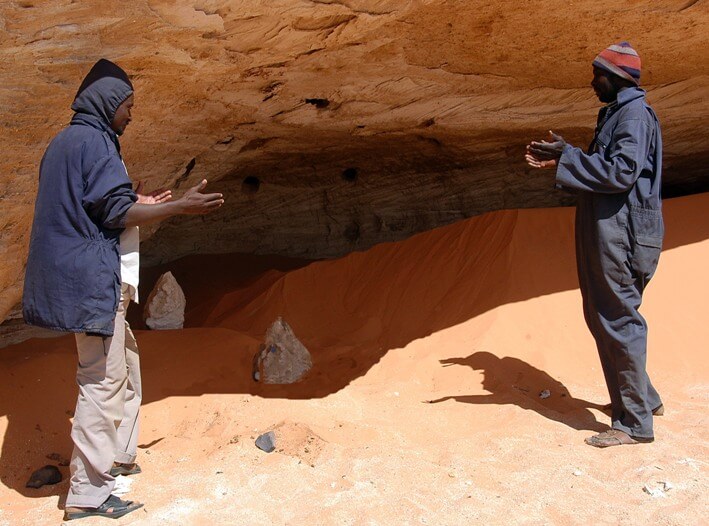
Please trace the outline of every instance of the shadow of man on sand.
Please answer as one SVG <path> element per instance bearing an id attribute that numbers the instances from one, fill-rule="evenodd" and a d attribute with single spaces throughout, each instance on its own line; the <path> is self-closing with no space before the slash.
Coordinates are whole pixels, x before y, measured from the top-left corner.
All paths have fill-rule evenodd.
<path id="1" fill-rule="evenodd" d="M 451 358 L 440 361 L 444 366 L 461 365 L 470 367 L 474 370 L 483 372 L 484 378 L 481 387 L 490 394 L 450 396 L 428 401 L 430 403 L 438 403 L 449 400 L 473 404 L 514 404 L 526 410 L 532 410 L 551 420 L 562 423 L 576 430 L 587 430 L 600 432 L 608 429 L 607 425 L 599 423 L 590 409 L 603 410 L 602 406 L 572 396 L 569 391 L 563 384 L 546 373 L 517 358 L 509 357 L 500 358 L 489 352 L 477 352 L 465 358 Z M 539 395 L 544 391 L 549 391 L 549 397 L 543 398 Z"/>

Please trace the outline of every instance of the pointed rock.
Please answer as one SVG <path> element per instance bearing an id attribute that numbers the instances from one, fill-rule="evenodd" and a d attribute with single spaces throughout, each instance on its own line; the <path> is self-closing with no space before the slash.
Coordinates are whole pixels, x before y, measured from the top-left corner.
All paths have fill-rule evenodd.
<path id="1" fill-rule="evenodd" d="M 186 300 L 184 293 L 171 272 L 167 272 L 160 277 L 148 298 L 144 312 L 144 319 L 147 326 L 152 329 L 158 330 L 175 329 L 183 329 Z"/>
<path id="2" fill-rule="evenodd" d="M 265 341 L 260 350 L 254 357 L 253 364 L 253 380 L 269 384 L 290 384 L 300 381 L 312 367 L 312 361 L 310 353 L 301 342 L 297 339 L 289 325 L 279 317 L 267 331 Z"/>

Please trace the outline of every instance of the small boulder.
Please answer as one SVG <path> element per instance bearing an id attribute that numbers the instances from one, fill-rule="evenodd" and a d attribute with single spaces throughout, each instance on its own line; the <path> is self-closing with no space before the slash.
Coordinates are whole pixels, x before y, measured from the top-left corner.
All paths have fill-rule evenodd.
<path id="1" fill-rule="evenodd" d="M 151 329 L 157 330 L 178 329 L 183 328 L 186 303 L 186 299 L 184 293 L 171 272 L 165 272 L 158 280 L 148 298 L 144 312 L 144 319 L 147 326 Z"/>
<path id="2" fill-rule="evenodd" d="M 29 488 L 39 488 L 45 485 L 50 485 L 58 483 L 62 480 L 62 474 L 56 466 L 52 465 L 47 465 L 32 473 L 26 485 Z"/>
<path id="3" fill-rule="evenodd" d="M 258 353 L 254 356 L 253 365 L 253 379 L 268 384 L 289 384 L 301 381 L 312 367 L 312 361 L 310 353 L 301 342 L 297 339 L 289 325 L 279 317 L 266 332 L 265 342 L 261 345 Z"/>
<path id="4" fill-rule="evenodd" d="M 270 431 L 261 435 L 256 439 L 255 444 L 258 448 L 267 453 L 269 453 L 275 450 L 275 433 L 272 431 Z"/>

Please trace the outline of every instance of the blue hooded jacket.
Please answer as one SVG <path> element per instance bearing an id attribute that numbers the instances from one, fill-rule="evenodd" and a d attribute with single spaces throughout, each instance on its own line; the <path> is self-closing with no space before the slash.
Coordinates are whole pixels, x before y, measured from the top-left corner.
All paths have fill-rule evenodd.
<path id="1" fill-rule="evenodd" d="M 42 160 L 23 293 L 23 313 L 26 323 L 56 330 L 111 336 L 120 294 L 120 267 L 119 238 L 125 226 L 125 214 L 137 199 L 122 160 L 117 134 L 109 127 L 117 109 L 134 91 L 125 71 L 103 58 L 91 70 L 82 84 L 72 105 L 75 114 L 70 124 L 51 141 Z"/>

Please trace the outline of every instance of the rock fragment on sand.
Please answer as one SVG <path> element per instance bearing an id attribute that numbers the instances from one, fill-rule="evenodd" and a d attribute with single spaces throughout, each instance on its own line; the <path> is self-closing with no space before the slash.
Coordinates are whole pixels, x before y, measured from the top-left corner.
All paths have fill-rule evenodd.
<path id="1" fill-rule="evenodd" d="M 656 485 L 644 484 L 643 491 L 649 495 L 654 498 L 663 498 L 667 496 L 667 492 L 671 490 L 674 486 L 670 482 L 664 481 L 659 481 Z"/>
<path id="2" fill-rule="evenodd" d="M 267 384 L 290 384 L 300 381 L 312 367 L 312 360 L 309 352 L 305 347 L 296 337 L 291 328 L 280 316 L 266 332 L 265 340 L 259 351 L 254 357 L 252 374 L 255 381 L 260 381 Z"/>
<path id="3" fill-rule="evenodd" d="M 58 483 L 62 480 L 62 474 L 56 466 L 52 465 L 47 465 L 32 473 L 26 485 L 29 488 L 39 488 L 45 485 L 50 485 Z"/>
<path id="4" fill-rule="evenodd" d="M 272 431 L 270 431 L 261 435 L 256 439 L 255 444 L 258 448 L 267 453 L 269 453 L 275 450 L 275 433 Z"/>
<path id="5" fill-rule="evenodd" d="M 157 330 L 178 329 L 183 328 L 186 303 L 186 299 L 184 293 L 171 272 L 165 272 L 158 280 L 148 298 L 144 312 L 144 319 L 147 326 L 151 329 Z"/>
<path id="6" fill-rule="evenodd" d="M 664 491 L 661 488 L 653 487 L 648 484 L 647 484 L 643 487 L 643 491 L 649 495 L 654 498 L 662 498 L 666 496 Z"/>

